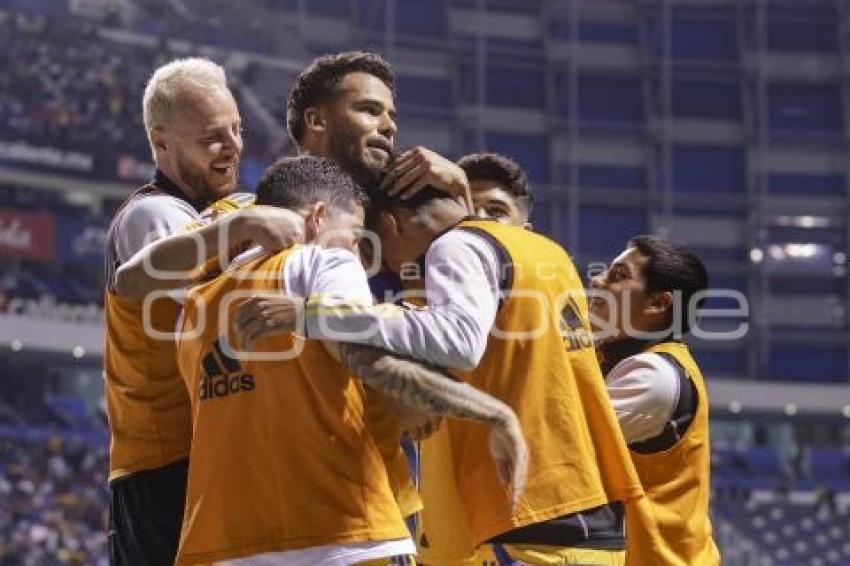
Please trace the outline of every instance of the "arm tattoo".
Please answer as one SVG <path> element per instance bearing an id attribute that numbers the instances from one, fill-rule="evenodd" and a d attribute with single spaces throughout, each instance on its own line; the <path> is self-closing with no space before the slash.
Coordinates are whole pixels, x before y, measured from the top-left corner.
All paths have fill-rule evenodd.
<path id="1" fill-rule="evenodd" d="M 495 424 L 502 423 L 512 414 L 511 409 L 501 401 L 465 383 L 460 382 L 433 366 L 403 358 L 372 347 L 346 343 L 339 344 L 341 360 L 345 366 L 366 384 L 392 398 L 402 402 L 415 409 L 431 414 L 447 417 Z"/>

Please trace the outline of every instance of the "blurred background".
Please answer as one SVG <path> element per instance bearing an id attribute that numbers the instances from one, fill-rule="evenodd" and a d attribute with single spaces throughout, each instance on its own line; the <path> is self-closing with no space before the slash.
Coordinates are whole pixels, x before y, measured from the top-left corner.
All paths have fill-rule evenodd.
<path id="1" fill-rule="evenodd" d="M 708 265 L 713 288 L 738 291 L 747 299 L 744 311 L 729 299 L 713 299 L 703 327 L 715 332 L 747 324 L 746 333 L 733 340 L 690 340 L 707 379 L 712 405 L 714 526 L 727 565 L 850 564 L 850 342 L 848 338 L 850 207 L 850 3 L 843 0 L 165 0 L 1 0 L 0 5 L 0 496 L 0 565 L 105 564 L 107 432 L 102 409 L 102 251 L 106 226 L 120 201 L 153 173 L 141 116 L 141 92 L 152 69 L 176 56 L 204 55 L 226 65 L 247 128 L 242 183 L 249 189 L 271 159 L 293 151 L 283 126 L 285 96 L 296 73 L 316 55 L 353 47 L 381 52 L 394 63 L 398 74 L 399 149 L 421 144 L 452 158 L 478 150 L 500 151 L 518 160 L 530 175 L 536 194 L 534 227 L 564 244 L 582 268 L 611 260 L 634 234 L 656 233 L 692 247 Z"/>

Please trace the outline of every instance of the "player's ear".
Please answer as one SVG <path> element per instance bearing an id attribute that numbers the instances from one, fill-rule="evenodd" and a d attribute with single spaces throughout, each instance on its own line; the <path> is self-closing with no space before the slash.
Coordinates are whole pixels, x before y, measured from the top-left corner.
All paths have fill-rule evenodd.
<path id="1" fill-rule="evenodd" d="M 154 126 L 150 131 L 150 139 L 155 151 L 164 153 L 167 152 L 167 144 L 165 131 L 162 126 Z"/>
<path id="2" fill-rule="evenodd" d="M 661 292 L 657 292 L 650 295 L 648 304 L 646 310 L 647 313 L 654 314 L 661 314 L 667 311 L 673 307 L 673 294 L 669 291 L 665 291 Z"/>
<path id="3" fill-rule="evenodd" d="M 326 128 L 326 120 L 324 108 L 321 106 L 315 106 L 307 108 L 304 112 L 305 126 L 308 130 L 316 132 L 325 132 Z"/>
<path id="4" fill-rule="evenodd" d="M 378 220 L 378 225 L 381 231 L 382 232 L 386 231 L 393 234 L 399 233 L 399 224 L 395 215 L 390 210 L 383 210 L 379 213 Z"/>
<path id="5" fill-rule="evenodd" d="M 323 224 L 327 214 L 327 208 L 324 201 L 318 201 L 304 210 L 305 228 L 305 240 L 309 242 L 315 241 L 319 236 Z"/>

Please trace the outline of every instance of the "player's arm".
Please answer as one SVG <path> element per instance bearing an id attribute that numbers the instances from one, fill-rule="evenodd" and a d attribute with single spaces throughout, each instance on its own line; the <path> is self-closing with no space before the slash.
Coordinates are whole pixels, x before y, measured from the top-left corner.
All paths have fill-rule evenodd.
<path id="1" fill-rule="evenodd" d="M 439 370 L 365 345 L 343 344 L 322 340 L 329 352 L 367 385 L 392 399 L 418 411 L 434 415 L 471 420 L 492 425 L 490 447 L 500 473 L 505 481 L 511 481 L 517 498 L 524 483 L 527 464 L 527 452 L 516 416 L 507 405 L 467 384 L 456 381 Z M 286 293 L 301 295 L 321 295 L 352 305 L 371 306 L 373 301 L 364 270 L 358 258 L 349 251 L 340 249 L 323 249 L 317 246 L 305 246 L 293 253 L 285 263 L 281 274 L 282 286 Z M 239 332 L 239 337 L 244 349 L 250 348 Z M 267 296 L 270 301 L 275 296 Z"/>
<path id="2" fill-rule="evenodd" d="M 393 399 L 421 412 L 447 418 L 453 418 L 489 424 L 493 427 L 490 436 L 490 450 L 501 479 L 505 484 L 511 484 L 513 505 L 517 503 L 523 489 L 527 473 L 528 457 L 527 449 L 518 420 L 513 410 L 504 403 L 466 383 L 456 381 L 437 368 L 403 358 L 375 348 L 352 344 L 324 342 L 327 349 L 346 367 L 367 385 Z"/>
<path id="3" fill-rule="evenodd" d="M 485 240 L 471 233 L 455 231 L 443 236 L 430 247 L 426 261 L 426 283 L 427 309 L 409 309 L 387 304 L 373 306 L 369 303 L 348 301 L 323 293 L 311 294 L 306 302 L 298 297 L 260 298 L 241 305 L 237 319 L 237 329 L 241 337 L 248 340 L 271 334 L 296 331 L 309 338 L 368 345 L 447 368 L 470 370 L 477 366 L 486 348 L 489 332 L 494 323 L 499 301 L 498 276 L 500 269 L 495 253 Z"/>
<path id="4" fill-rule="evenodd" d="M 646 353 L 627 358 L 610 371 L 606 378 L 606 387 L 625 439 L 629 444 L 646 440 L 657 436 L 663 432 L 675 409 L 679 399 L 679 379 L 675 368 L 660 356 L 652 353 Z"/>
<path id="5" fill-rule="evenodd" d="M 263 206 L 250 206 L 197 229 L 171 235 L 160 239 L 142 248 L 117 270 L 112 286 L 114 292 L 127 298 L 140 299 L 154 291 L 170 290 L 184 287 L 196 281 L 207 262 L 218 257 L 221 252 L 231 250 L 240 246 L 259 245 L 271 250 L 281 249 L 302 241 L 304 233 L 303 219 L 295 212 L 275 207 Z"/>

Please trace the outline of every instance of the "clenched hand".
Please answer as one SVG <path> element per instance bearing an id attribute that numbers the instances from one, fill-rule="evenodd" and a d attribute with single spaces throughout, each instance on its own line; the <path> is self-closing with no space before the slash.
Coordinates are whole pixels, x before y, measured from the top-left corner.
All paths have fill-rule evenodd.
<path id="1" fill-rule="evenodd" d="M 290 297 L 281 295 L 251 297 L 236 308 L 235 327 L 237 340 L 244 350 L 250 351 L 255 341 L 267 336 L 282 334 L 296 331 L 303 326 L 305 299 L 300 297 Z"/>

